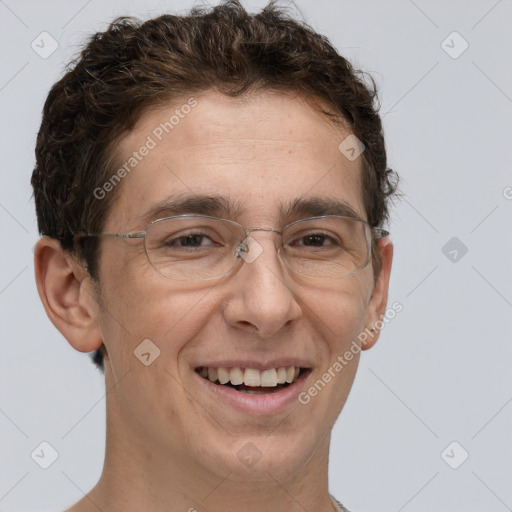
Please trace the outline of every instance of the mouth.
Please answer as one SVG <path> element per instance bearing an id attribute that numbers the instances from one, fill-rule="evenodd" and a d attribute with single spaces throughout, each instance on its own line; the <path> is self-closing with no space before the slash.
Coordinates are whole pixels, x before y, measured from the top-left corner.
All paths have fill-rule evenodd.
<path id="1" fill-rule="evenodd" d="M 204 379 L 222 388 L 231 388 L 237 392 L 249 395 L 262 395 L 277 394 L 289 388 L 294 387 L 299 380 L 302 381 L 312 369 L 292 366 L 262 369 L 234 367 L 230 368 L 220 367 L 210 367 L 200 366 L 194 370 Z"/>

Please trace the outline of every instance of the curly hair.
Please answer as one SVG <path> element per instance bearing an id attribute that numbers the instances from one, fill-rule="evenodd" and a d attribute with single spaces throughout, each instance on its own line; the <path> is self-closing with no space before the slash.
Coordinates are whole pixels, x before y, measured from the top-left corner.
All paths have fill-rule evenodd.
<path id="1" fill-rule="evenodd" d="M 259 90 L 266 90 L 298 93 L 334 122 L 345 123 L 364 145 L 362 182 L 364 206 L 370 226 L 380 226 L 389 219 L 389 201 L 397 192 L 398 176 L 386 165 L 386 153 L 375 82 L 369 75 L 357 70 L 339 54 L 326 37 L 317 33 L 305 22 L 296 20 L 273 0 L 257 14 L 249 14 L 237 0 L 228 0 L 213 8 L 195 7 L 186 15 L 164 15 L 144 21 L 131 17 L 118 17 L 103 31 L 92 35 L 59 81 L 53 85 L 45 102 L 35 150 L 36 162 L 32 178 L 39 233 L 60 240 L 62 249 L 77 255 L 86 265 L 92 280 L 98 281 L 98 240 L 90 237 L 76 246 L 73 235 L 82 232 L 100 232 L 120 186 L 100 201 L 94 193 L 115 170 L 114 149 L 121 137 L 134 126 L 145 110 L 185 96 L 215 90 L 232 97 Z M 376 280 L 381 270 L 380 250 L 372 250 L 372 261 Z M 105 348 L 104 344 L 92 356 L 95 364 L 102 370 Z M 318 99 L 330 106 L 330 112 L 320 109 Z"/>

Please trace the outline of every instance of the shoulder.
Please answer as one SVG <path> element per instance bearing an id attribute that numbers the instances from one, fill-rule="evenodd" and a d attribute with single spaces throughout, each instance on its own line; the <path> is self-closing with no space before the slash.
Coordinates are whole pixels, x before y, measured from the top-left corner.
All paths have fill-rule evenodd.
<path id="1" fill-rule="evenodd" d="M 331 498 L 337 506 L 339 510 L 339 512 L 350 512 L 344 505 L 331 495 Z"/>

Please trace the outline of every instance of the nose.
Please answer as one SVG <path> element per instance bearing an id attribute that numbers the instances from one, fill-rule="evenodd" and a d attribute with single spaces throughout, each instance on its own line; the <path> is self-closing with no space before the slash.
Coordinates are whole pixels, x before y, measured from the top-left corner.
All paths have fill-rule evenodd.
<path id="1" fill-rule="evenodd" d="M 237 271 L 230 279 L 231 293 L 231 298 L 227 303 L 224 312 L 225 320 L 230 326 L 245 330 L 258 335 L 262 338 L 268 338 L 274 336 L 283 329 L 292 325 L 302 314 L 301 308 L 296 298 L 293 281 L 278 253 L 279 249 L 279 237 L 274 233 L 261 232 L 251 234 L 247 241 L 248 251 L 241 253 L 244 261 Z"/>

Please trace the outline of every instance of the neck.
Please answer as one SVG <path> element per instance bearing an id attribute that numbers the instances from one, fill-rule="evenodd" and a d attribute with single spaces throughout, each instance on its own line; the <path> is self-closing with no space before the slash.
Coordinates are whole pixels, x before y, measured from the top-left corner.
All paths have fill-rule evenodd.
<path id="1" fill-rule="evenodd" d="M 216 466 L 215 460 L 195 460 L 186 454 L 166 452 L 161 446 L 153 446 L 147 437 L 140 435 L 135 431 L 121 433 L 107 420 L 107 445 L 105 461 L 101 478 L 91 492 L 69 512 L 97 512 L 98 508 L 105 512 L 138 512 L 142 510 L 169 512 L 185 511 L 190 512 L 240 512 L 260 512 L 264 510 L 270 512 L 302 512 L 306 510 L 333 512 L 335 508 L 329 495 L 327 467 L 330 437 L 326 438 L 304 464 L 297 464 L 292 471 L 293 462 L 285 462 L 281 469 L 274 467 L 257 471 L 257 463 L 250 471 L 240 472 L 240 465 L 235 462 L 229 470 L 212 471 L 211 465 Z"/>

